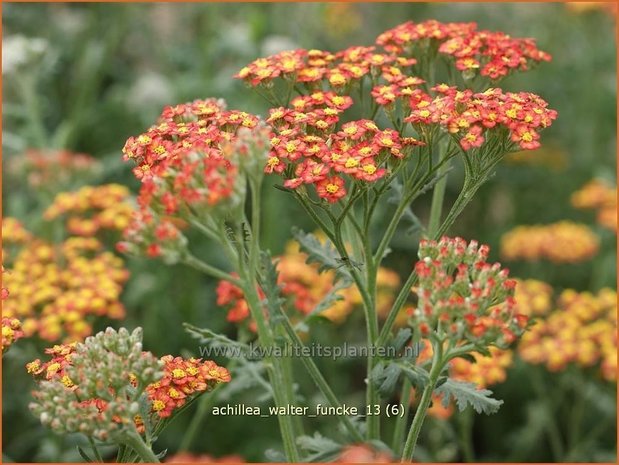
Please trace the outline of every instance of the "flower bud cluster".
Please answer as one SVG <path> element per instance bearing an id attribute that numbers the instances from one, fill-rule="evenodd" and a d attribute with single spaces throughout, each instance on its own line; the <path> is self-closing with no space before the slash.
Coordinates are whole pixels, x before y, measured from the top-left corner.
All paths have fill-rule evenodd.
<path id="1" fill-rule="evenodd" d="M 141 433 L 145 431 L 144 421 L 153 423 L 170 416 L 190 399 L 208 390 L 217 384 L 230 381 L 230 373 L 213 362 L 193 358 L 187 359 L 167 355 L 159 359 L 142 349 L 142 332 L 139 328 L 130 333 L 124 327 L 117 331 L 110 328 L 86 339 L 84 343 L 57 345 L 44 351 L 52 358 L 43 364 L 38 358 L 25 367 L 38 381 L 38 389 L 33 393 L 34 401 L 30 407 L 44 425 L 59 433 L 80 432 L 103 441 L 136 429 Z M 151 406 L 149 414 L 145 419 L 139 405 L 146 402 Z"/>
<path id="2" fill-rule="evenodd" d="M 52 348 L 53 359 L 42 366 L 39 360 L 27 365 L 28 370 L 36 375 L 45 374 L 46 380 L 39 383 L 37 390 L 33 392 L 34 401 L 30 405 L 31 411 L 40 419 L 41 423 L 58 433 L 82 433 L 100 440 L 107 440 L 135 427 L 135 418 L 139 411 L 140 396 L 147 385 L 161 378 L 162 363 L 151 354 L 142 350 L 142 333 L 140 328 L 130 333 L 124 328 L 117 331 L 110 328 L 87 339 L 82 343 Z"/>
<path id="3" fill-rule="evenodd" d="M 490 248 L 485 245 L 479 246 L 476 241 L 467 242 L 460 238 L 451 238 L 443 237 L 439 241 L 421 240 L 418 254 L 420 259 L 414 267 L 419 279 L 415 292 L 418 298 L 417 308 L 412 311 L 411 322 L 424 338 L 450 339 L 457 345 L 471 343 L 485 347 L 493 345 L 504 347 L 514 342 L 527 326 L 528 318 L 515 311 L 514 289 L 516 282 L 508 277 L 508 269 L 502 269 L 499 263 L 491 264 L 486 262 Z"/>

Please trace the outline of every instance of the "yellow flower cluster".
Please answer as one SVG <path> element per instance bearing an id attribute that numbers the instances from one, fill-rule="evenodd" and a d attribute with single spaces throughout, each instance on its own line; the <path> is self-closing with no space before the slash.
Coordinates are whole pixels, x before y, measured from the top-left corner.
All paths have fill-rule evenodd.
<path id="1" fill-rule="evenodd" d="M 23 332 L 27 336 L 37 335 L 48 341 L 66 341 L 79 340 L 91 334 L 93 317 L 123 318 L 125 311 L 119 299 L 124 283 L 129 277 L 121 258 L 108 251 L 104 251 L 103 244 L 95 238 L 71 237 L 60 244 L 51 244 L 32 236 L 14 219 L 8 218 L 3 221 L 3 232 L 8 231 L 14 238 L 18 230 L 22 236 L 28 235 L 31 239 L 20 247 L 14 258 L 7 262 L 8 268 L 3 284 L 11 290 L 11 297 L 3 302 L 3 316 L 21 319 Z"/>
<path id="2" fill-rule="evenodd" d="M 27 242 L 32 239 L 32 234 L 24 228 L 22 224 L 16 219 L 11 217 L 7 217 L 2 219 L 2 240 L 4 244 L 22 244 Z"/>
<path id="3" fill-rule="evenodd" d="M 506 260 L 517 260 L 534 261 L 545 259 L 558 263 L 573 263 L 587 260 L 597 253 L 599 246 L 599 239 L 588 226 L 568 221 L 562 221 L 546 225 L 519 226 L 504 234 L 501 239 L 501 257 Z"/>
<path id="4" fill-rule="evenodd" d="M 544 315 L 549 312 L 554 304 L 553 299 L 553 287 L 542 281 L 531 279 L 521 280 L 523 279 L 516 279 L 517 283 L 514 296 L 516 303 L 517 312 L 531 317 L 539 315 Z"/>
<path id="5" fill-rule="evenodd" d="M 7 318 L 3 317 L 1 321 L 2 321 L 2 354 L 4 354 L 16 340 L 20 339 L 23 335 L 23 331 L 21 329 L 21 324 L 19 320 L 15 318 Z"/>
<path id="6" fill-rule="evenodd" d="M 597 179 L 593 179 L 582 187 L 582 188 L 571 195 L 571 203 L 575 208 L 596 210 L 598 223 L 604 227 L 612 230 L 617 231 L 617 188 L 610 186 L 602 180 Z"/>
<path id="7" fill-rule="evenodd" d="M 69 233 L 81 236 L 92 236 L 103 229 L 122 231 L 129 225 L 133 208 L 127 201 L 130 193 L 126 187 L 118 184 L 107 184 L 99 186 L 85 186 L 76 191 L 59 193 L 43 215 L 45 220 L 53 220 L 61 216 L 66 216 L 66 227 Z"/>
<path id="8" fill-rule="evenodd" d="M 556 309 L 540 320 L 523 336 L 519 346 L 519 354 L 525 361 L 535 364 L 543 364 L 551 371 L 561 371 L 571 362 L 583 367 L 590 367 L 599 364 L 602 375 L 608 381 L 616 380 L 617 360 L 617 291 L 606 288 L 595 294 L 588 292 L 579 292 L 569 289 L 562 292 L 557 301 Z"/>

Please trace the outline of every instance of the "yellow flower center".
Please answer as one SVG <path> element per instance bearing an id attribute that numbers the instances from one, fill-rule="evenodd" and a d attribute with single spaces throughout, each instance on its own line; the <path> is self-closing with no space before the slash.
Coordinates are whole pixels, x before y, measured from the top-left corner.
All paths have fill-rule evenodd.
<path id="1" fill-rule="evenodd" d="M 370 175 L 375 173 L 377 169 L 375 165 L 371 164 L 367 164 L 363 166 L 364 173 L 365 172 Z"/>
<path id="2" fill-rule="evenodd" d="M 165 404 L 163 401 L 159 400 L 155 400 L 152 405 L 152 409 L 155 411 L 160 411 L 164 409 L 165 408 Z"/>
<path id="3" fill-rule="evenodd" d="M 353 158 L 349 158 L 346 162 L 345 164 L 346 168 L 353 168 L 358 166 L 359 165 L 359 161 Z"/>
<path id="4" fill-rule="evenodd" d="M 332 194 L 336 193 L 339 189 L 339 186 L 335 184 L 331 183 L 330 183 L 326 185 L 326 191 L 331 194 Z"/>

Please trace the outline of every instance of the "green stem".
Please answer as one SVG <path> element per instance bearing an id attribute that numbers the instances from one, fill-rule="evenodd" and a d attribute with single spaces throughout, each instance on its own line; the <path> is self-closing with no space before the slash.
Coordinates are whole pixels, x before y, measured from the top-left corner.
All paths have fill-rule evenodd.
<path id="1" fill-rule="evenodd" d="M 242 288 L 251 314 L 257 325 L 258 336 L 261 344 L 265 347 L 275 347 L 275 341 L 271 331 L 266 323 L 259 297 L 255 288 L 255 279 L 247 276 L 245 271 L 243 274 L 243 280 L 245 284 Z M 273 390 L 274 400 L 277 407 L 292 405 L 292 399 L 289 399 L 284 385 L 285 381 L 280 362 L 277 358 L 270 356 L 266 360 L 271 369 L 269 371 L 269 380 Z M 279 415 L 278 419 L 286 457 L 289 462 L 298 462 L 300 457 L 295 440 L 294 429 L 290 416 L 286 415 Z"/>
<path id="2" fill-rule="evenodd" d="M 402 404 L 404 411 L 402 416 L 397 417 L 393 437 L 392 448 L 394 455 L 399 456 L 402 450 L 402 445 L 404 442 L 408 417 L 410 406 L 412 385 L 409 379 L 405 378 L 403 382 L 400 398 L 400 403 Z"/>
<path id="3" fill-rule="evenodd" d="M 91 436 L 88 436 L 88 440 L 91 447 L 94 455 L 97 462 L 104 462 L 95 442 Z"/>
<path id="4" fill-rule="evenodd" d="M 472 433 L 473 421 L 474 419 L 473 414 L 473 410 L 469 408 L 459 414 L 460 445 L 463 459 L 467 463 L 471 463 L 475 461 Z"/>
<path id="5" fill-rule="evenodd" d="M 159 459 L 155 454 L 150 447 L 148 447 L 141 437 L 137 432 L 131 432 L 123 437 L 123 442 L 137 453 L 144 463 L 160 463 Z"/>
<path id="6" fill-rule="evenodd" d="M 224 280 L 229 282 L 237 286 L 241 286 L 241 281 L 229 274 L 221 270 L 206 263 L 192 255 L 188 255 L 183 259 L 183 263 L 193 268 L 217 279 Z"/>
<path id="7" fill-rule="evenodd" d="M 312 378 L 314 382 L 331 406 L 336 407 L 342 406 L 337 397 L 311 357 L 301 355 L 301 360 L 309 374 Z M 363 439 L 358 430 L 347 416 L 344 415 L 339 417 L 342 420 L 345 427 L 357 443 L 358 442 L 363 442 Z M 285 329 L 292 340 L 297 346 L 302 348 L 303 344 L 292 326 L 289 321 L 285 321 Z"/>
<path id="8" fill-rule="evenodd" d="M 447 150 L 439 151 L 439 167 L 436 174 L 441 177 L 435 186 L 433 193 L 428 228 L 428 233 L 429 237 L 434 237 L 439 227 L 443 206 L 448 177 L 447 172 L 449 168 L 449 163 L 442 163 L 447 155 Z"/>
<path id="9" fill-rule="evenodd" d="M 424 388 L 419 405 L 415 413 L 403 451 L 402 455 L 401 462 L 410 462 L 413 457 L 415 448 L 423 422 L 432 399 L 432 395 L 441 372 L 443 368 L 444 362 L 442 359 L 442 349 L 440 344 L 434 344 L 434 353 L 432 367 L 430 371 L 428 384 Z"/>

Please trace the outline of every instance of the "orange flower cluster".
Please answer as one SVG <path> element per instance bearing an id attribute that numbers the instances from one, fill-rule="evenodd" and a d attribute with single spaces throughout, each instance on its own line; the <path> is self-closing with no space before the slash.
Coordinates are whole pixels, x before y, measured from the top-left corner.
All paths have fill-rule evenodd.
<path id="1" fill-rule="evenodd" d="M 58 194 L 51 205 L 47 208 L 43 215 L 44 220 L 50 221 L 60 217 L 66 217 L 66 229 L 71 234 L 79 236 L 93 236 L 103 230 L 123 231 L 128 225 L 131 216 L 132 208 L 128 201 L 130 193 L 127 187 L 117 184 L 107 184 L 99 186 L 85 186 L 74 192 L 63 192 Z"/>
<path id="2" fill-rule="evenodd" d="M 586 260 L 592 257 L 597 253 L 599 246 L 599 239 L 588 226 L 568 221 L 561 221 L 554 224 L 530 226 L 519 226 L 504 234 L 501 239 L 501 256 L 506 260 L 518 260 L 533 261 L 545 259 L 558 263 L 574 263 Z"/>
<path id="3" fill-rule="evenodd" d="M 82 179 L 100 169 L 100 163 L 94 158 L 87 154 L 75 153 L 64 150 L 33 150 L 27 151 L 22 155 L 11 160 L 9 170 L 16 174 L 25 174 L 31 187 L 65 187 L 74 180 Z"/>
<path id="4" fill-rule="evenodd" d="M 438 47 L 438 52 L 455 60 L 455 67 L 461 71 L 479 71 L 481 75 L 497 80 L 517 70 L 526 71 L 533 65 L 542 61 L 550 61 L 551 57 L 548 53 L 538 50 L 534 40 L 529 38 L 514 38 L 504 33 L 477 29 L 476 23 L 442 23 L 432 20 L 419 23 L 407 22 L 383 33 L 375 41 L 389 52 L 397 54 L 414 54 L 422 48 Z"/>
<path id="5" fill-rule="evenodd" d="M 609 381 L 616 381 L 617 361 L 617 294 L 615 290 L 603 289 L 596 294 L 585 292 L 578 292 L 570 289 L 563 292 L 557 300 L 556 309 L 540 320 L 524 335 L 519 345 L 519 355 L 529 363 L 546 365 L 547 369 L 554 372 L 564 370 L 571 362 L 584 368 L 599 365 L 603 378 Z"/>
<path id="6" fill-rule="evenodd" d="M 346 195 L 345 176 L 352 181 L 375 182 L 387 173 L 387 165 L 405 157 L 410 154 L 412 147 L 423 144 L 413 137 L 401 137 L 399 133 L 392 129 L 381 130 L 370 120 L 351 121 L 343 124 L 340 130 L 336 130 L 336 126 L 339 121 L 339 114 L 352 105 L 352 99 L 347 96 L 339 96 L 332 92 L 317 91 L 307 96 L 296 97 L 292 102 L 292 109 L 276 108 L 271 110 L 267 122 L 271 124 L 274 134 L 271 140 L 271 152 L 265 168 L 265 172 L 286 173 L 285 187 L 295 189 L 303 185 L 314 185 L 319 197 L 334 203 Z"/>
<path id="7" fill-rule="evenodd" d="M 587 183 L 579 190 L 572 194 L 571 199 L 571 203 L 576 208 L 597 210 L 597 222 L 606 228 L 617 231 L 617 188 L 609 186 L 606 182 L 598 179 L 594 179 Z"/>
<path id="8" fill-rule="evenodd" d="M 411 112 L 405 119 L 420 131 L 420 125 L 439 124 L 444 127 L 459 140 L 460 146 L 465 150 L 480 147 L 491 136 L 496 136 L 509 148 L 517 144 L 522 150 L 532 150 L 540 147 L 539 131 L 550 126 L 557 115 L 556 111 L 547 108 L 547 103 L 537 95 L 525 92 L 516 93 L 504 92 L 497 88 L 492 88 L 480 93 L 474 93 L 470 90 L 460 91 L 445 84 L 439 84 L 431 89 L 443 95 L 434 98 L 420 90 L 414 91 L 409 100 Z M 504 127 L 509 131 L 499 131 Z"/>
<path id="9" fill-rule="evenodd" d="M 382 34 L 377 41 L 377 46 L 356 46 L 334 53 L 324 51 L 297 49 L 258 59 L 241 69 L 235 77 L 271 93 L 275 79 L 281 78 L 290 91 L 294 90 L 300 94 L 290 102 L 290 108 L 280 106 L 271 110 L 268 120 L 273 129 L 272 150 L 264 172 L 281 174 L 285 179 L 284 186 L 293 190 L 309 184 L 314 185 L 319 197 L 333 203 L 343 198 L 352 184 L 359 181 L 374 182 L 388 174 L 391 165 L 411 154 L 411 148 L 425 143 L 412 137 L 404 137 L 404 127 L 380 130 L 373 121 L 364 119 L 348 122 L 339 127 L 340 115 L 354 103 L 349 94 L 356 87 L 363 94 L 363 77 L 371 79 L 370 95 L 378 106 L 383 106 L 393 123 L 396 100 L 401 100 L 402 120 L 412 123 L 418 137 L 427 135 L 424 126 L 439 124 L 447 128 L 465 151 L 480 146 L 489 138 L 496 136 L 506 151 L 516 145 L 523 149 L 539 148 L 539 131 L 551 125 L 557 114 L 539 96 L 529 93 L 504 93 L 497 88 L 475 94 L 470 90 L 460 91 L 443 83 L 432 88 L 432 95 L 421 90 L 419 86 L 427 87 L 426 82 L 414 74 L 428 71 L 416 61 L 419 56 L 430 56 L 429 41 L 436 41 L 434 50 L 454 57 L 456 67 L 470 74 L 472 69 L 482 67 L 481 74 L 497 80 L 515 70 L 527 70 L 532 63 L 550 59 L 549 55 L 538 50 L 531 39 L 514 39 L 505 34 L 476 30 L 476 24 L 446 23 L 429 21 L 421 24 L 406 23 Z"/>
<path id="10" fill-rule="evenodd" d="M 375 77 L 382 72 L 389 76 L 398 76 L 402 74 L 402 68 L 411 67 L 418 63 L 415 57 L 423 55 L 431 48 L 438 48 L 439 52 L 454 59 L 456 68 L 461 71 L 473 71 L 481 67 L 480 74 L 496 80 L 518 70 L 524 71 L 540 61 L 550 61 L 550 55 L 537 49 L 534 39 L 513 38 L 503 32 L 478 31 L 475 23 L 443 23 L 432 20 L 421 23 L 407 22 L 380 34 L 375 43 L 384 50 L 374 47 L 356 46 L 334 53 L 318 50 L 297 49 L 258 59 L 241 69 L 235 77 L 244 80 L 253 86 L 261 85 L 267 87 L 277 78 L 298 83 L 313 84 L 316 89 L 324 81 L 334 89 L 341 88 L 368 75 Z"/>
<path id="11" fill-rule="evenodd" d="M 308 315 L 334 288 L 335 273 L 331 271 L 320 272 L 317 264 L 307 264 L 307 254 L 300 251 L 297 244 L 292 242 L 287 245 L 284 255 L 277 257 L 278 283 L 281 288 L 283 295 L 289 299 L 290 306 L 301 315 Z M 217 290 L 217 304 L 228 308 L 227 320 L 236 323 L 248 321 L 250 316 L 249 309 L 241 289 L 226 281 L 220 281 Z M 354 285 L 336 292 L 340 299 L 335 301 L 321 312 L 320 315 L 335 323 L 342 323 L 356 307 L 362 304 L 362 298 L 358 290 Z M 377 311 L 379 315 L 387 313 L 393 303 L 395 294 L 400 284 L 398 273 L 380 266 L 377 277 Z M 253 327 L 252 321 L 249 327 Z"/>
<path id="12" fill-rule="evenodd" d="M 142 182 L 138 200 L 139 209 L 125 234 L 127 242 L 121 245 L 122 250 L 138 249 L 152 257 L 160 256 L 167 248 L 174 249 L 180 239 L 180 234 L 175 223 L 181 212 L 190 216 L 204 208 L 220 208 L 228 210 L 241 202 L 245 195 L 245 182 L 237 175 L 242 161 L 232 159 L 239 153 L 248 154 L 250 144 L 258 144 L 267 137 L 256 116 L 240 111 L 226 110 L 223 101 L 211 99 L 197 101 L 165 108 L 155 125 L 139 136 L 129 138 L 123 149 L 124 158 L 135 162 L 134 174 Z M 246 131 L 251 131 L 254 137 L 247 136 Z"/>
<path id="13" fill-rule="evenodd" d="M 103 244 L 94 238 L 72 237 L 57 246 L 38 239 L 32 239 L 21 247 L 14 259 L 8 262 L 9 268 L 5 276 L 5 283 L 11 290 L 11 298 L 4 302 L 3 313 L 6 317 L 22 319 L 23 333 L 28 336 L 36 334 L 43 339 L 50 341 L 82 339 L 92 333 L 92 324 L 93 317 L 124 318 L 125 310 L 119 298 L 124 283 L 128 278 L 128 272 L 123 266 L 123 261 L 112 253 L 103 250 Z M 18 230 L 22 237 L 27 233 L 16 220 L 8 218 L 3 221 L 3 233 L 7 224 L 14 240 Z"/>
<path id="14" fill-rule="evenodd" d="M 231 377 L 227 369 L 210 360 L 204 361 L 195 358 L 185 359 L 168 355 L 160 359 L 164 364 L 163 377 L 146 388 L 152 411 L 162 418 L 170 417 L 174 410 L 183 406 L 191 396 L 209 390 L 214 384 L 230 382 Z"/>

